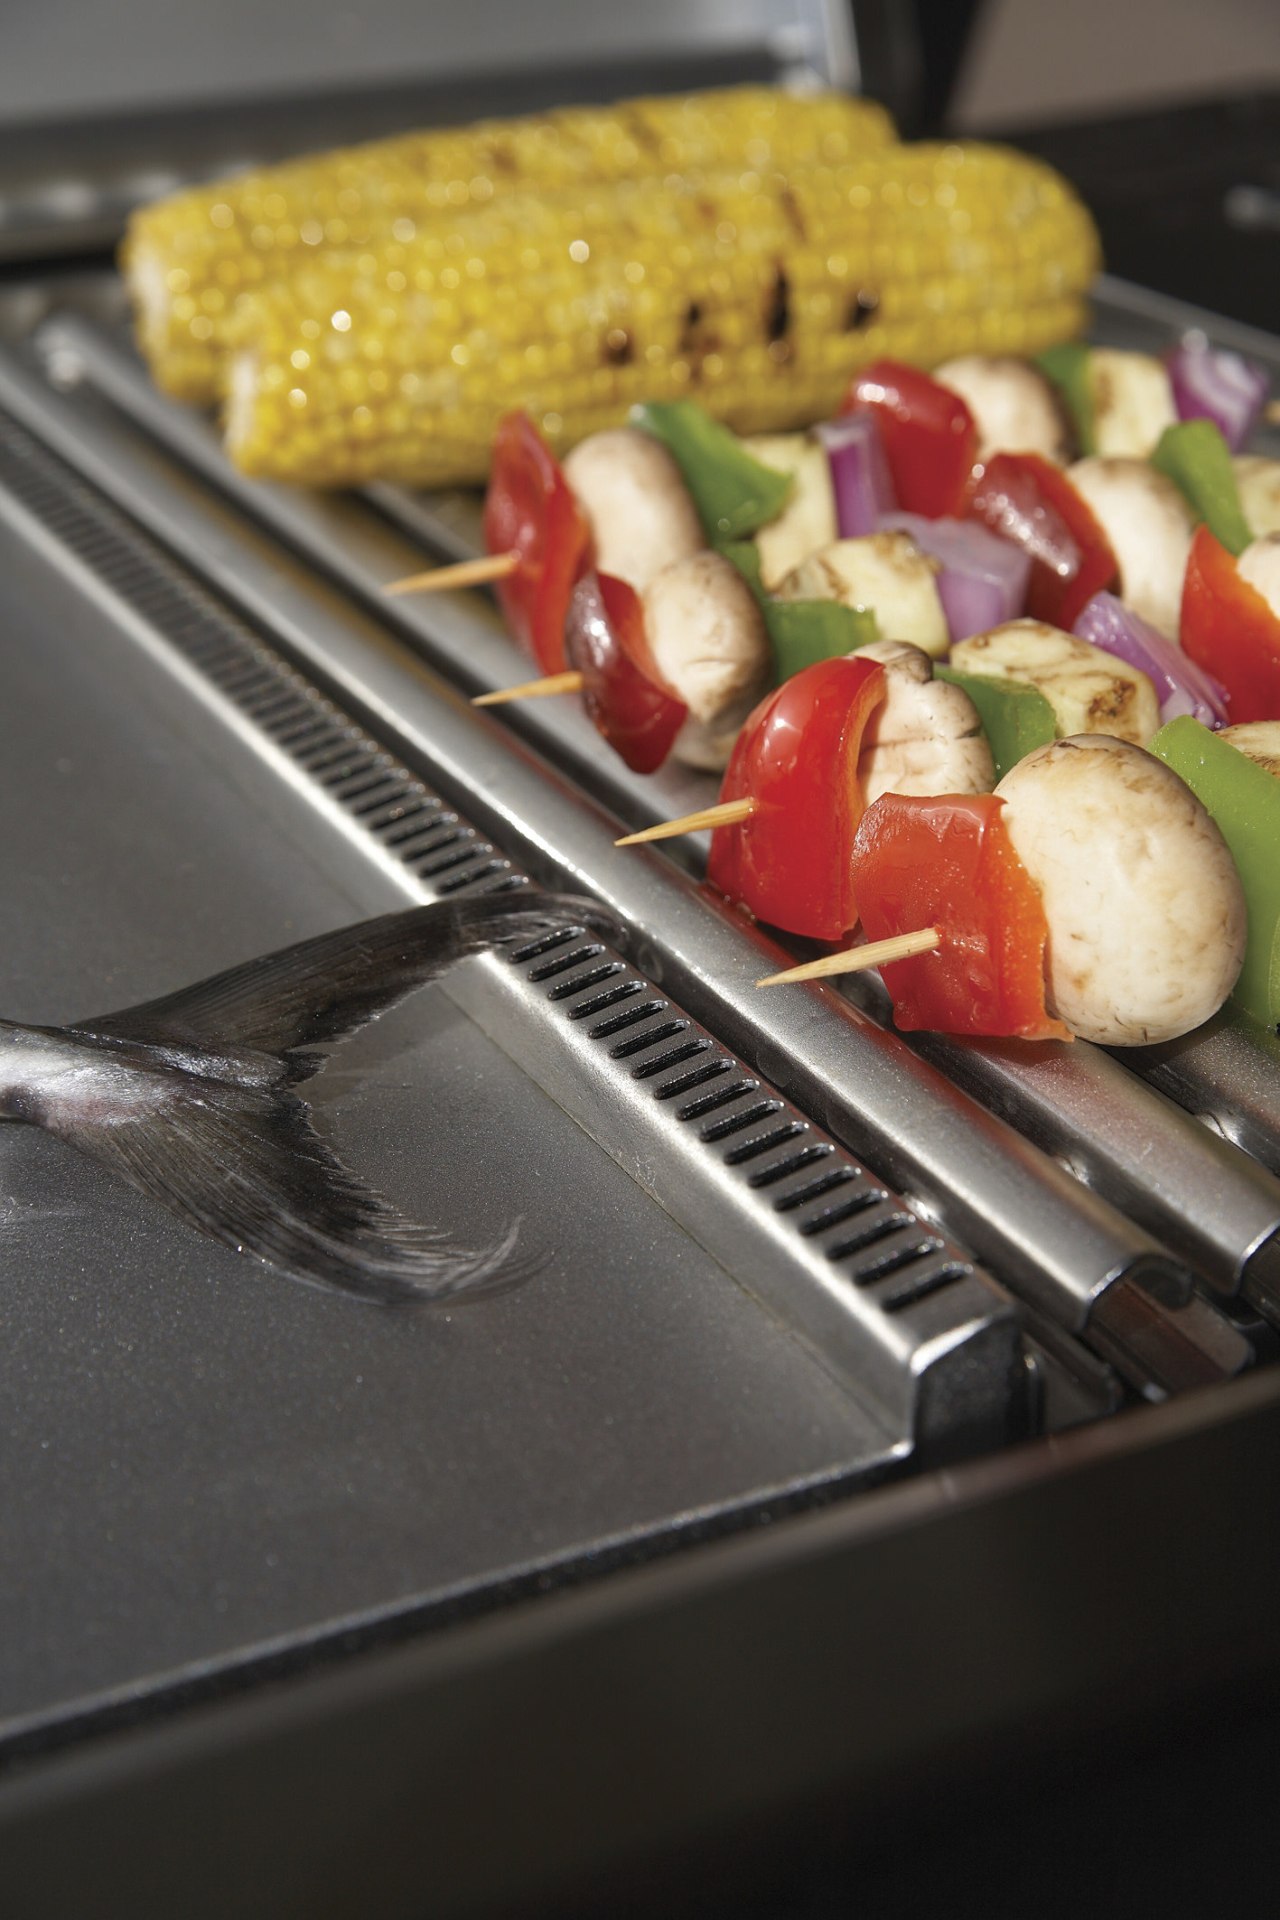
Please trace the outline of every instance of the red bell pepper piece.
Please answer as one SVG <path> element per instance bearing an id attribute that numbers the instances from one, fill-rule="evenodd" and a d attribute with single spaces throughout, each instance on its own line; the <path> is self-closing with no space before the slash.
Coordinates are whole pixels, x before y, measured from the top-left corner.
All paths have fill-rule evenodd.
<path id="1" fill-rule="evenodd" d="M 1038 454 L 998 454 L 974 471 L 967 513 L 1028 554 L 1032 562 L 1026 601 L 1027 614 L 1069 632 L 1092 595 L 1116 585 L 1119 566 L 1105 534 L 1086 502 L 1059 469 Z"/>
<path id="2" fill-rule="evenodd" d="M 890 359 L 881 359 L 855 375 L 840 411 L 845 414 L 866 407 L 875 417 L 900 508 L 932 518 L 960 515 L 978 447 L 977 429 L 966 403 L 956 394 L 920 370 Z"/>
<path id="3" fill-rule="evenodd" d="M 565 661 L 583 674 L 582 694 L 588 717 L 630 768 L 643 774 L 661 766 L 687 716 L 687 708 L 662 680 L 645 638 L 642 604 L 630 584 L 611 576 L 587 572 L 573 590 L 564 624 Z"/>
<path id="4" fill-rule="evenodd" d="M 1226 690 L 1231 722 L 1280 719 L 1280 621 L 1260 592 L 1240 576 L 1235 559 L 1203 524 L 1194 535 L 1184 579 L 1179 635 L 1184 652 L 1214 676 Z"/>
<path id="5" fill-rule="evenodd" d="M 497 428 L 483 518 L 483 533 L 488 553 L 515 553 L 520 561 L 515 571 L 495 586 L 510 631 L 547 675 L 564 670 L 563 627 L 571 589 L 590 562 L 591 536 L 589 524 L 559 465 L 529 416 L 520 411 L 507 414 Z"/>
<path id="6" fill-rule="evenodd" d="M 853 857 L 863 929 L 871 941 L 933 926 L 940 932 L 940 945 L 931 952 L 885 964 L 881 974 L 893 998 L 895 1022 L 900 1029 L 1033 1039 L 1070 1038 L 1069 1030 L 1045 1009 L 1045 952 L 1047 925 L 1039 891 L 1018 857 L 1000 817 L 1004 802 L 995 795 L 916 797 L 885 794 L 866 811 L 853 842 Z"/>
<path id="7" fill-rule="evenodd" d="M 756 809 L 747 821 L 714 830 L 707 879 L 731 901 L 745 905 L 757 918 L 791 932 L 825 940 L 839 940 L 858 920 L 849 847 L 865 805 L 856 773 L 864 728 L 886 692 L 883 666 L 862 656 L 845 656 L 819 661 L 794 675 L 760 703 L 739 734 L 721 788 L 722 801 L 750 797 Z"/>

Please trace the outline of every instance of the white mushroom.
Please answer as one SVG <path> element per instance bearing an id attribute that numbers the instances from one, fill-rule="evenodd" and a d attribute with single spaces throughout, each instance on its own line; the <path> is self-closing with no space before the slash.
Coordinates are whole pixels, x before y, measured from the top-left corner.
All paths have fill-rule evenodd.
<path id="1" fill-rule="evenodd" d="M 1280 776 L 1280 720 L 1237 723 L 1218 732 L 1218 739 L 1229 744 L 1271 774 Z"/>
<path id="2" fill-rule="evenodd" d="M 1280 531 L 1280 460 L 1258 455 L 1241 455 L 1232 460 L 1243 514 L 1248 527 L 1259 537 Z"/>
<path id="3" fill-rule="evenodd" d="M 1160 725 L 1159 701 L 1149 675 L 1093 644 L 1038 620 L 1018 619 L 956 644 L 950 662 L 958 671 L 1031 685 L 1044 695 L 1053 709 L 1056 729 L 1063 736 L 1077 733 L 1104 734 L 1145 746 Z"/>
<path id="4" fill-rule="evenodd" d="M 704 549 L 656 573 L 641 596 L 646 639 L 659 674 L 689 709 L 689 716 L 673 744 L 673 755 L 685 764 L 714 771 L 724 768 L 741 725 L 768 687 L 772 677 L 772 655 L 762 615 L 753 594 L 734 565 L 714 550 Z"/>
<path id="5" fill-rule="evenodd" d="M 857 650 L 858 655 L 874 658 L 885 666 L 886 698 L 873 713 L 864 731 L 858 765 L 858 781 L 868 806 L 885 792 L 907 795 L 990 792 L 994 779 L 994 763 L 976 708 L 962 688 L 934 678 L 931 658 L 921 649 L 901 641 L 881 640 Z"/>
<path id="6" fill-rule="evenodd" d="M 984 460 L 999 452 L 1033 452 L 1062 465 L 1070 456 L 1071 430 L 1053 383 L 1030 362 L 1011 355 L 994 356 L 966 355 L 948 361 L 935 369 L 933 377 L 965 400 L 979 433 L 978 460 Z"/>
<path id="7" fill-rule="evenodd" d="M 1005 802 L 1003 818 L 1016 852 L 1041 892 L 1048 928 L 1046 959 L 1047 1004 L 1077 1035 L 1107 1045 L 1139 1045 L 1172 1039 L 1198 1026 L 1215 1012 L 1233 987 L 1244 952 L 1246 912 L 1241 882 L 1220 832 L 1191 790 L 1163 763 L 1141 749 L 1113 739 L 1082 735 L 1037 749 L 1006 774 L 995 791 Z"/>
<path id="8" fill-rule="evenodd" d="M 569 452 L 562 469 L 591 526 L 598 571 L 623 579 L 640 592 L 657 571 L 706 547 L 704 531 L 677 464 L 662 442 L 638 429 L 623 427 L 592 434 Z"/>
<path id="9" fill-rule="evenodd" d="M 839 541 L 811 554 L 778 585 L 777 598 L 790 600 L 823 599 L 874 612 L 881 637 L 908 641 L 936 659 L 946 655 L 950 641 L 949 629 L 936 584 L 937 564 L 923 554 L 907 533 L 896 531 Z"/>
<path id="10" fill-rule="evenodd" d="M 764 465 L 791 476 L 792 490 L 780 514 L 760 528 L 754 537 L 760 563 L 761 583 L 771 592 L 786 575 L 812 552 L 837 540 L 838 528 L 829 459 L 825 447 L 805 434 L 755 436 L 744 440 L 744 448 Z"/>
<path id="11" fill-rule="evenodd" d="M 1169 373 L 1162 361 L 1144 353 L 1098 348 L 1089 353 L 1086 365 L 1092 410 L 1094 447 L 1097 456 L 1145 459 L 1153 451 L 1164 430 L 1178 420 Z"/>
<path id="12" fill-rule="evenodd" d="M 1191 511 L 1176 484 L 1141 459 L 1089 457 L 1072 464 L 1067 474 L 1102 527 L 1119 565 L 1122 598 L 1132 609 L 1170 639 L 1178 636 L 1183 581 L 1195 523 Z"/>
<path id="13" fill-rule="evenodd" d="M 1238 556 L 1237 567 L 1239 577 L 1264 599 L 1273 613 L 1280 619 L 1280 531 L 1254 541 Z"/>

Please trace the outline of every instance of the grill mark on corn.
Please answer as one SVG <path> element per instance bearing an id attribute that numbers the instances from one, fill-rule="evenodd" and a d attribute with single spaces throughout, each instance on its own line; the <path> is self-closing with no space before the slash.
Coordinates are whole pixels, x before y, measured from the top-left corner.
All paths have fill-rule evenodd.
<path id="1" fill-rule="evenodd" d="M 794 192 L 789 184 L 784 183 L 779 190 L 778 197 L 779 204 L 791 229 L 800 243 L 808 244 L 808 231 L 801 209 Z"/>
<path id="2" fill-rule="evenodd" d="M 689 301 L 684 311 L 678 345 L 680 355 L 691 357 L 691 375 L 696 378 L 700 371 L 696 363 L 700 357 L 719 350 L 719 335 L 707 327 L 704 305 L 698 300 L 694 299 Z"/>
<path id="3" fill-rule="evenodd" d="M 790 281 L 783 263 L 779 261 L 776 266 L 766 318 L 766 336 L 771 345 L 778 344 L 785 339 L 791 324 L 790 291 Z"/>
<path id="4" fill-rule="evenodd" d="M 861 287 L 850 303 L 845 316 L 845 331 L 857 332 L 869 324 L 878 311 L 881 302 L 877 293 Z"/>
<path id="5" fill-rule="evenodd" d="M 494 140 L 488 146 L 486 156 L 490 171 L 508 179 L 515 179 L 519 177 L 522 170 L 516 157 L 507 144 L 499 140 Z"/>
<path id="6" fill-rule="evenodd" d="M 620 129 L 630 137 L 640 151 L 659 161 L 663 158 L 661 138 L 649 124 L 642 111 L 636 106 L 619 108 L 618 113 Z"/>

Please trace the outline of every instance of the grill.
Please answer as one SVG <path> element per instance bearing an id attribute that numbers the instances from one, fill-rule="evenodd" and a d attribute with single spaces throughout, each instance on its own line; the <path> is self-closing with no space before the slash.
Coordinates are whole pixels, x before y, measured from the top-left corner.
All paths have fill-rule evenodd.
<path id="1" fill-rule="evenodd" d="M 695 774 L 630 775 L 566 701 L 479 715 L 467 697 L 521 671 L 486 595 L 385 601 L 381 582 L 478 548 L 478 502 L 381 488 L 338 499 L 249 484 L 225 464 L 210 423 L 161 400 L 133 355 L 111 273 L 24 276 L 0 297 L 0 526 L 11 606 L 0 751 L 11 844 L 0 916 L 16 972 L 8 1016 L 47 1021 L 138 998 L 360 913 L 532 881 L 596 893 L 626 930 L 617 950 L 579 928 L 467 965 L 343 1050 L 315 1087 L 322 1123 L 409 1210 L 491 1229 L 517 1214 L 539 1272 L 511 1297 L 405 1323 L 292 1287 L 190 1237 L 33 1135 L 7 1140 L 0 1254 L 9 1291 L 11 1448 L 0 1491 L 18 1579 L 0 1591 L 0 1855 L 25 1890 L 66 1821 L 104 1835 L 142 1826 L 163 1898 L 186 1874 L 177 1834 L 204 1793 L 230 1794 L 240 1835 L 268 1834 L 279 1788 L 366 1745 L 368 1777 L 347 1787 L 363 1819 L 387 1792 L 393 1753 L 436 1792 L 440 1911 L 549 1893 L 575 1872 L 837 1783 L 873 1792 L 1088 1695 L 1120 1699 L 1153 1659 L 1180 1700 L 1222 1668 L 1201 1657 L 1230 1590 L 1233 1676 L 1274 1670 L 1265 1624 L 1280 1584 L 1264 1512 L 1280 1431 L 1280 1076 L 1274 1043 L 1230 1023 L 1121 1061 L 1082 1043 L 1039 1053 L 894 1032 L 875 983 L 757 996 L 753 980 L 788 956 L 702 889 L 703 841 L 619 854 L 614 836 L 714 797 Z M 1197 316 L 1112 281 L 1100 289 L 1099 335 L 1146 345 Z M 596 1694 L 644 1740 L 661 1721 L 689 1751 L 612 1789 Z M 501 1862 L 462 1842 L 490 1790 L 506 1816 L 527 1793 L 532 1823 Z M 541 1783 L 492 1758 L 529 1715 L 540 1716 Z M 349 1873 L 373 1872 L 382 1911 L 416 1910 L 354 1840 Z M 321 1859 L 333 1798 L 314 1782 L 302 1826 Z M 1280 368 L 1280 345 L 1214 321 L 1215 334 Z M 556 1797 L 571 1792 L 597 1824 L 589 1846 Z M 1094 1624 L 1113 1581 L 1130 1606 L 1122 1624 Z M 411 1828 L 392 1791 L 385 1817 L 393 1856 Z M 1094 1538 L 1089 1513 L 1122 1517 L 1123 1544 Z M 1030 1651 L 1051 1594 L 1062 1631 Z M 774 1661 L 749 1707 L 751 1662 Z"/>

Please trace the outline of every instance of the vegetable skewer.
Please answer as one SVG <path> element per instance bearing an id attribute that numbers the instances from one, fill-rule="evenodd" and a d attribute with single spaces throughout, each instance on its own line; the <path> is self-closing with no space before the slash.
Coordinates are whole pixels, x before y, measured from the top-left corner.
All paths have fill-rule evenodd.
<path id="1" fill-rule="evenodd" d="M 717 803 L 667 822 L 660 822 L 617 839 L 614 844 L 620 848 L 638 844 L 657 841 L 686 833 L 739 824 L 752 818 L 757 810 L 757 802 L 748 795 Z"/>
<path id="2" fill-rule="evenodd" d="M 400 596 L 418 592 L 432 593 L 458 590 L 505 580 L 518 571 L 522 563 L 521 554 L 513 548 L 438 567 L 401 578 L 383 585 L 382 592 L 388 596 Z"/>
<path id="3" fill-rule="evenodd" d="M 1212 709 L 1207 682 L 1187 695 L 1179 684 L 1186 674 L 1154 633 L 1120 611 L 1086 635 L 1082 614 L 1118 569 L 1110 544 L 1075 486 L 1046 456 L 992 450 L 991 435 L 1003 422 L 1017 440 L 1043 438 L 1048 384 L 1036 369 L 1007 357 L 953 362 L 961 385 L 980 394 L 984 412 L 982 438 L 964 396 L 915 369 L 882 359 L 857 377 L 849 393 L 855 410 L 816 430 L 816 437 L 743 443 L 689 402 L 637 408 L 634 426 L 593 435 L 571 453 L 563 471 L 540 442 L 538 470 L 575 498 L 589 525 L 599 572 L 616 574 L 642 591 L 708 536 L 720 540 L 759 598 L 781 679 L 807 661 L 859 650 L 869 636 L 840 627 L 873 616 L 884 630 L 938 655 L 950 639 L 973 654 L 1000 633 L 1014 662 L 956 652 L 952 664 L 972 693 L 970 668 L 1062 686 L 1069 655 L 1075 663 L 1076 699 L 1089 687 L 1090 713 L 1058 712 L 1060 734 L 1096 727 L 1142 739 L 1158 724 L 1143 677 L 1116 697 L 1115 717 L 1097 720 L 1117 670 L 1104 664 L 1092 643 L 1156 676 L 1165 712 Z M 568 692 L 582 692 L 599 727 L 615 743 L 628 729 L 609 720 L 610 691 L 556 673 L 480 699 L 484 704 Z M 688 612 L 699 639 L 668 654 L 668 690 L 682 658 L 710 647 L 714 622 L 696 607 Z M 1189 481 L 1196 484 L 1199 441 L 1218 433 L 1203 419 L 1183 429 Z M 1027 664 L 1035 623 L 1013 622 L 1024 598 L 1041 619 L 1038 665 Z M 1227 452 L 1222 446 L 1208 463 L 1221 493 Z M 1180 588 L 1181 549 L 1164 590 L 1171 604 Z M 1165 476 L 1129 461 L 1153 486 L 1175 492 Z M 507 486 L 499 456 L 490 492 L 500 497 Z M 1065 630 L 1071 617 L 1090 646 L 1083 651 Z M 968 518 L 927 517 L 958 505 Z M 983 693 L 984 717 L 1000 703 Z M 827 528 L 840 535 L 814 550 Z M 986 460 L 968 472 L 979 445 Z M 526 418 L 521 433 L 539 438 Z"/>
<path id="4" fill-rule="evenodd" d="M 792 984 L 878 968 L 898 960 L 933 951 L 939 946 L 942 936 L 938 927 L 928 927 L 818 958 L 758 979 L 755 983 L 758 988 L 782 984 Z"/>
<path id="5" fill-rule="evenodd" d="M 850 850 L 862 922 L 873 944 L 809 964 L 826 976 L 881 964 L 901 1028 L 1034 1038 L 1079 1036 L 1113 1046 L 1174 1039 L 1210 1017 L 1234 986 L 1245 953 L 1246 895 L 1223 836 L 1190 789 L 1151 754 L 1116 739 L 1081 736 L 1038 750 L 1014 769 L 994 795 L 920 799 L 888 794 L 864 813 Z M 815 977 L 810 967 L 786 971 L 783 981 Z M 910 952 L 882 945 L 903 938 Z"/>
<path id="6" fill-rule="evenodd" d="M 642 595 L 711 539 L 734 561 L 759 601 L 780 679 L 807 662 L 862 649 L 869 636 L 853 629 L 868 618 L 935 655 L 958 646 L 944 677 L 977 698 L 1003 773 L 1018 754 L 1047 737 L 1097 729 L 1144 741 L 1177 711 L 1225 720 L 1219 689 L 1137 615 L 1095 587 L 1116 578 L 1116 554 L 1078 489 L 1052 460 L 1069 452 L 1051 386 L 1039 370 L 1009 356 L 971 357 L 941 369 L 957 386 L 884 359 L 856 378 L 846 402 L 855 408 L 809 435 L 744 443 L 688 401 L 637 408 L 633 425 L 588 436 L 560 467 L 527 416 L 513 416 L 500 433 L 486 514 L 524 492 L 520 524 L 527 552 L 493 550 L 494 575 L 533 578 L 556 562 L 555 545 L 536 528 L 539 506 L 551 520 L 558 500 L 573 500 L 589 530 L 590 551 L 579 541 L 574 564 L 629 583 Z M 689 764 L 723 765 L 731 743 L 722 708 L 695 697 L 699 725 L 685 725 L 675 706 L 688 666 L 733 640 L 707 603 L 679 608 L 692 639 L 658 645 L 666 669 L 652 682 L 653 651 L 604 639 L 599 617 L 591 674 L 572 666 L 479 696 L 479 705 L 576 692 L 600 730 L 637 771 L 650 771 L 664 737 Z M 1081 463 L 1080 475 L 1098 470 L 1130 571 L 1143 487 L 1165 489 L 1180 532 L 1201 499 L 1225 505 L 1243 527 L 1226 447 L 1215 424 L 1201 419 L 1166 429 L 1154 457 L 1176 444 L 1173 477 L 1131 460 Z M 1180 591 L 1187 536 L 1183 531 L 1161 589 L 1172 607 Z M 517 447 L 537 447 L 512 487 L 505 451 L 518 420 Z M 482 561 L 475 571 L 439 569 L 422 584 L 443 588 L 485 577 Z M 617 710 L 637 701 L 667 715 L 662 732 Z M 1048 692 L 1051 709 L 1032 720 L 1022 677 Z M 1138 355 L 1144 380 L 1168 381 L 1159 363 Z M 1001 429 L 1030 450 L 1005 453 L 994 441 Z M 1105 355 L 1060 349 L 1059 362 L 1083 355 L 1107 366 Z M 1139 671 L 1125 686 L 1115 658 Z M 1024 603 L 1042 622 L 1013 619 Z M 964 394 L 969 393 L 983 414 L 980 428 Z M 551 490 L 544 504 L 535 499 L 538 481 Z M 572 570 L 562 568 L 558 604 Z"/>
<path id="7" fill-rule="evenodd" d="M 579 669 L 567 669 L 561 673 L 491 691 L 472 697 L 471 704 L 479 707 L 501 705 L 529 698 L 538 698 L 583 692 L 586 677 Z"/>

